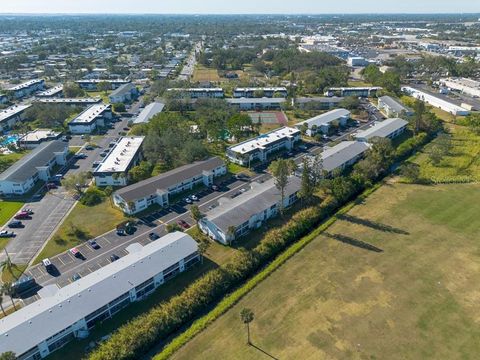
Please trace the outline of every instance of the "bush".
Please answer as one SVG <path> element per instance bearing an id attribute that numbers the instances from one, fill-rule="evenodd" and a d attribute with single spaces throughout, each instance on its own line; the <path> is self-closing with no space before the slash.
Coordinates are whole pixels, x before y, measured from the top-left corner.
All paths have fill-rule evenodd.
<path id="1" fill-rule="evenodd" d="M 81 203 L 86 206 L 93 206 L 98 204 L 102 202 L 103 198 L 105 195 L 101 190 L 96 187 L 90 187 L 84 194 L 80 200 Z"/>
<path id="2" fill-rule="evenodd" d="M 126 107 L 125 104 L 121 103 L 115 103 L 114 105 L 113 103 L 113 108 L 114 112 L 124 112 L 126 111 Z"/>

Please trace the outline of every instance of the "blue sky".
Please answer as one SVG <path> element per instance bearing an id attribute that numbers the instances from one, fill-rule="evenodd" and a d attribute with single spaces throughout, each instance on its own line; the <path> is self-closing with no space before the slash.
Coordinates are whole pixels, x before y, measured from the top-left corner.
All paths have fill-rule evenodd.
<path id="1" fill-rule="evenodd" d="M 327 0 L 190 0 L 139 0 L 135 1 L 129 0 L 1 0 L 0 13 L 168 13 L 207 14 L 282 13 L 324 14 L 329 13 L 437 13 L 480 12 L 480 0 L 341 0 L 337 1 Z"/>

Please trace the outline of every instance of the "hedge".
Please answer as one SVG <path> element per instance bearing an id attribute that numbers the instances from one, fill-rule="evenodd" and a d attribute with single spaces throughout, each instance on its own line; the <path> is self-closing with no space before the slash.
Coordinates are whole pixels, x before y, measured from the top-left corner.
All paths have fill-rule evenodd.
<path id="1" fill-rule="evenodd" d="M 343 204 L 339 204 L 335 199 L 299 211 L 285 224 L 279 228 L 268 231 L 258 245 L 252 250 L 239 252 L 226 264 L 205 274 L 190 285 L 180 294 L 157 306 L 145 314 L 141 315 L 119 328 L 108 341 L 104 342 L 88 357 L 92 360 L 103 360 L 138 359 L 160 341 L 166 338 L 180 329 L 210 306 L 223 298 L 228 292 L 234 291 L 217 304 L 215 308 L 208 314 L 194 322 L 191 328 L 175 339 L 158 357 L 163 358 L 172 353 L 212 321 L 223 313 L 259 282 L 315 237 L 322 227 L 303 239 L 314 228 L 343 205 L 364 190 L 364 184 L 351 189 Z M 411 153 L 426 140 L 415 137 L 401 152 L 397 152 L 397 158 L 401 158 Z M 237 290 L 234 289 L 271 261 L 272 262 L 253 278 Z M 292 244 L 302 239 L 302 240 L 284 252 L 280 258 L 274 259 Z M 361 199 L 376 189 L 378 185 L 364 193 Z M 333 217 L 322 226 L 328 226 L 337 219 Z M 348 206 L 340 211 L 348 211 Z"/>

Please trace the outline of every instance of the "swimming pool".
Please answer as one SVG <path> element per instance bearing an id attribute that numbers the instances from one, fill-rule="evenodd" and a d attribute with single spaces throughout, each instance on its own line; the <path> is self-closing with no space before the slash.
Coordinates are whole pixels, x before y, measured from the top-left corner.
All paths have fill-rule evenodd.
<path id="1" fill-rule="evenodd" d="M 8 136 L 4 136 L 0 144 L 0 145 L 5 146 L 6 146 L 12 143 L 16 143 L 19 138 L 19 136 L 17 135 L 6 135 Z"/>

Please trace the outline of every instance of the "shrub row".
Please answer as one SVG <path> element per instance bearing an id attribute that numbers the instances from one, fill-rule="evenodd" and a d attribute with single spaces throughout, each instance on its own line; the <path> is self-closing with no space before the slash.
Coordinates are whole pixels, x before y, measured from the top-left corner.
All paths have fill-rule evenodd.
<path id="1" fill-rule="evenodd" d="M 226 264 L 209 272 L 191 284 L 180 294 L 163 303 L 119 328 L 108 341 L 104 343 L 89 356 L 90 360 L 138 359 L 158 342 L 175 332 L 203 311 L 205 307 L 218 301 L 229 292 L 233 290 L 289 246 L 311 231 L 323 220 L 334 213 L 334 211 L 357 195 L 364 189 L 364 185 L 358 184 L 354 187 L 349 188 L 349 193 L 344 195 L 341 204 L 333 198 L 325 202 L 299 211 L 285 224 L 279 228 L 268 231 L 259 244 L 252 250 L 239 252 Z M 182 345 L 232 305 L 272 271 L 290 256 L 294 254 L 311 237 L 307 237 L 303 242 L 289 250 L 279 259 L 274 261 L 253 279 L 217 305 L 218 306 L 203 318 L 194 323 L 194 327 L 172 343 L 165 351 L 166 356 Z M 401 158 L 413 152 L 424 140 L 410 141 L 397 155 Z M 327 224 L 333 223 L 333 217 Z"/>

